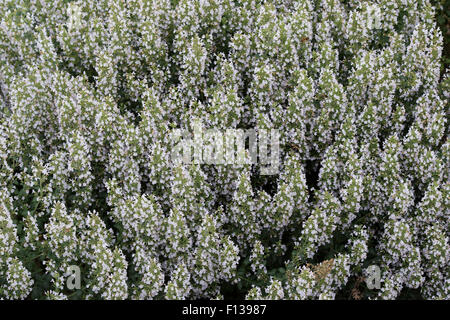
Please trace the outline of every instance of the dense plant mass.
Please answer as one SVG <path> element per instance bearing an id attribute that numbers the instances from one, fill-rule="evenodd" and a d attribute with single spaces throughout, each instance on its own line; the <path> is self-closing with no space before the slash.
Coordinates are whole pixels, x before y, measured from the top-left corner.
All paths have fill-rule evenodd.
<path id="1" fill-rule="evenodd" d="M 449 125 L 450 74 L 442 68 L 443 35 L 437 24 L 435 6 L 428 0 L 241 0 L 100 0 L 96 1 L 0 0 L 0 299 L 182 299 L 208 298 L 287 299 L 388 299 L 405 298 L 450 299 L 449 160 L 450 156 Z M 278 174 L 262 175 L 260 163 L 228 164 L 183 163 L 170 161 L 175 142 L 169 136 L 174 129 L 191 129 L 194 120 L 201 120 L 206 129 L 276 129 L 280 134 L 280 165 Z M 378 266 L 381 287 L 369 289 L 366 283 Z M 73 268 L 79 268 L 79 286 L 68 286 Z"/>

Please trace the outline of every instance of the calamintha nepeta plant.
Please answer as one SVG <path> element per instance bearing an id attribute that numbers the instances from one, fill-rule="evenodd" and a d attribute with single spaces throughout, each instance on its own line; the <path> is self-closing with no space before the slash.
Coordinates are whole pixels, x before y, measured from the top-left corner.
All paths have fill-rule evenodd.
<path id="1" fill-rule="evenodd" d="M 0 0 L 0 299 L 153 299 L 236 298 L 259 299 L 386 299 L 405 298 L 450 299 L 449 194 L 449 118 L 450 76 L 442 67 L 443 36 L 435 23 L 435 5 L 428 0 L 271 0 L 134 0 L 63 1 Z M 169 134 L 175 129 L 191 130 L 194 121 L 201 121 L 207 129 L 276 129 L 280 134 L 280 165 L 278 174 L 262 175 L 259 163 L 228 164 L 172 163 L 171 156 L 174 146 Z M 376 266 L 380 272 L 380 288 L 368 289 L 364 281 L 369 266 Z M 69 289 L 67 271 L 73 266 L 78 267 L 81 287 Z"/>

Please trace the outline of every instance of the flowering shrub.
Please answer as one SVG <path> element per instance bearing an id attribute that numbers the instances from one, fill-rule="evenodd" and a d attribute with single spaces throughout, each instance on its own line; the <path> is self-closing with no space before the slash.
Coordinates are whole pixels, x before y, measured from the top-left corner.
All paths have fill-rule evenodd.
<path id="1" fill-rule="evenodd" d="M 128 0 L 54 1 L 0 0 L 0 299 L 192 299 L 196 298 L 299 299 L 388 299 L 405 298 L 450 299 L 450 233 L 449 121 L 450 75 L 442 66 L 443 35 L 435 22 L 435 8 L 429 0 L 267 0 Z M 279 132 L 280 166 L 276 174 L 262 174 L 262 164 L 252 162 L 215 164 L 198 162 L 172 162 L 174 143 L 170 134 L 175 129 L 190 130 L 197 119 L 208 129 L 253 129 L 259 132 L 275 129 Z"/>

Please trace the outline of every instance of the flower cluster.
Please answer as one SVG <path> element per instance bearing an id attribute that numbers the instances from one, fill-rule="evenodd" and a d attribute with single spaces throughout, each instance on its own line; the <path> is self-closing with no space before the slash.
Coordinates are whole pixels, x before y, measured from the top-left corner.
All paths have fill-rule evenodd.
<path id="1" fill-rule="evenodd" d="M 442 68 L 443 36 L 435 21 L 433 0 L 241 0 L 123 0 L 55 1 L 1 0 L 0 5 L 0 299 L 209 299 L 232 298 L 263 299 L 386 299 L 405 298 L 450 299 L 450 158 L 449 123 L 450 72 Z M 192 131 L 196 122 L 204 123 L 205 131 L 235 129 L 279 132 L 279 168 L 274 175 L 263 174 L 265 164 L 249 160 L 249 144 L 245 143 L 244 163 L 209 164 L 196 159 L 190 163 L 173 162 L 174 142 L 170 134 L 175 130 Z M 363 281 L 378 275 L 366 271 L 375 266 L 378 271 L 379 288 L 367 287 Z M 192 148 L 202 147 L 194 140 Z"/>

